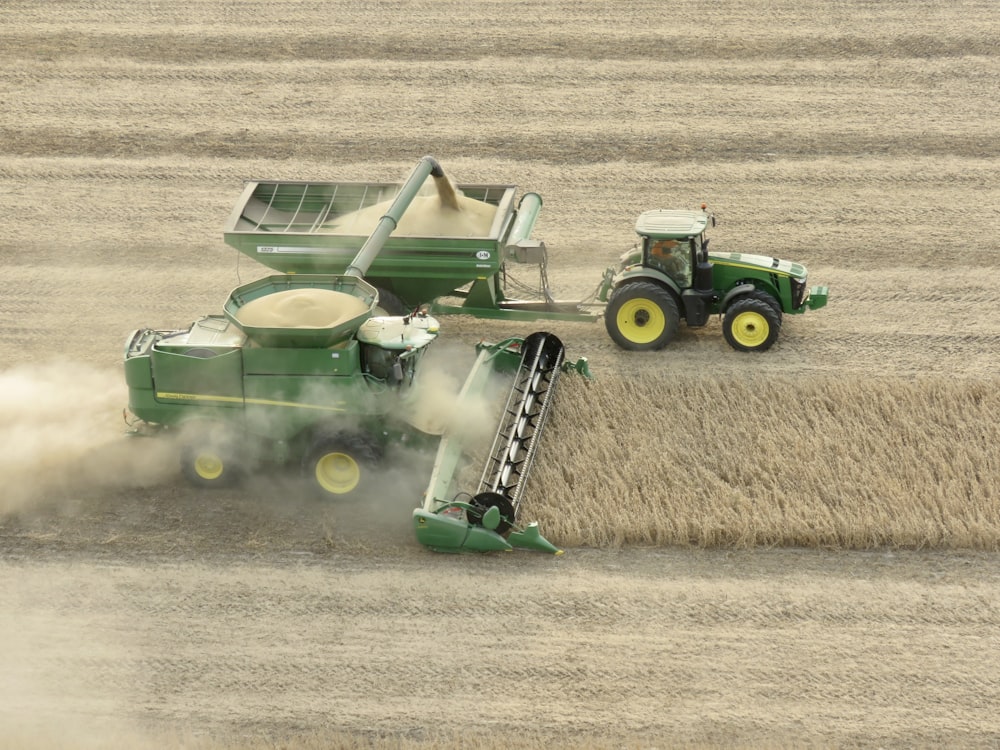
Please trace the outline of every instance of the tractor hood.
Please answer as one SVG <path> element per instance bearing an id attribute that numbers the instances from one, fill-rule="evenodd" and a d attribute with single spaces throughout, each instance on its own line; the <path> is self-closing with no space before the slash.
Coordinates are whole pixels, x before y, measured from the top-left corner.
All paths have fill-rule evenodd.
<path id="1" fill-rule="evenodd" d="M 745 267 L 749 269 L 786 275 L 805 280 L 807 274 L 806 268 L 800 264 L 772 257 L 745 253 L 715 253 L 709 252 L 709 259 L 713 264 L 735 267 Z"/>

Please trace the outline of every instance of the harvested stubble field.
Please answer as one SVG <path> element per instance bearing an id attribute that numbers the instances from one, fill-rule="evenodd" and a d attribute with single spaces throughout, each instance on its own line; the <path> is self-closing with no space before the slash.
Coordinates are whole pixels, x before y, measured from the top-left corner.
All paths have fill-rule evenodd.
<path id="1" fill-rule="evenodd" d="M 998 271 L 1000 267 L 1000 12 L 992 0 L 723 0 L 719 2 L 264 1 L 6 0 L 0 7 L 0 258 L 5 276 L 0 308 L 0 747 L 415 747 L 996 746 L 1000 743 L 1000 458 Z M 549 245 L 551 284 L 560 298 L 581 300 L 595 288 L 604 267 L 630 245 L 639 210 L 709 204 L 719 218 L 713 246 L 797 259 L 832 293 L 828 308 L 787 320 L 776 348 L 756 357 L 730 351 L 718 325 L 685 330 L 664 353 L 619 352 L 598 324 L 551 324 L 575 356 L 589 356 L 596 382 L 563 378 L 525 509 L 568 554 L 447 558 L 418 550 L 409 530 L 413 477 L 401 471 L 366 509 L 315 506 L 275 479 L 210 496 L 181 484 L 168 448 L 121 438 L 121 344 L 135 326 L 179 327 L 220 308 L 230 288 L 266 272 L 222 244 L 221 227 L 246 179 L 400 180 L 422 154 L 434 154 L 457 182 L 514 183 L 545 198 L 536 234 Z M 446 347 L 528 330 L 523 326 L 445 319 Z"/>

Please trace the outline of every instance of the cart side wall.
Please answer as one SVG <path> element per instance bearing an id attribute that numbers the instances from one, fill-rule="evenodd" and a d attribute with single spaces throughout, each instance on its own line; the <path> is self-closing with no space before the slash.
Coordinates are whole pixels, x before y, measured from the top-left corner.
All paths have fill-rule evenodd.
<path id="1" fill-rule="evenodd" d="M 355 183 L 257 182 L 248 184 L 223 230 L 226 243 L 266 266 L 287 274 L 343 274 L 364 243 L 368 236 L 345 234 L 329 229 L 338 217 L 392 198 L 398 189 L 398 185 Z M 514 221 L 514 185 L 457 185 L 464 195 L 498 207 L 488 237 L 424 237 L 391 235 L 365 275 L 366 280 L 399 296 L 407 305 L 417 305 L 444 296 L 476 280 L 492 277 L 502 268 L 504 243 Z"/>

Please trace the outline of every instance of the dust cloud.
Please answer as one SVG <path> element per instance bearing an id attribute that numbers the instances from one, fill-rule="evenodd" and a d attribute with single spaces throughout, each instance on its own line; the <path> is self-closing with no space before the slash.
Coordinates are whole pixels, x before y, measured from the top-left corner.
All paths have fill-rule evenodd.
<path id="1" fill-rule="evenodd" d="M 0 372 L 0 514 L 15 512 L 72 493 L 76 495 L 96 490 L 150 484 L 161 480 L 177 467 L 171 460 L 170 446 L 152 440 L 126 439 L 122 410 L 127 402 L 127 389 L 121 372 L 74 363 L 59 362 L 46 365 L 20 366 Z"/>
<path id="2" fill-rule="evenodd" d="M 459 433 L 466 439 L 475 442 L 493 434 L 497 410 L 496 400 L 500 397 L 499 389 L 493 382 L 481 393 L 470 393 L 460 398 L 462 388 L 473 366 L 475 359 L 473 349 L 438 340 L 427 352 L 422 360 L 412 388 L 402 402 L 402 412 L 405 420 L 422 431 L 436 436 L 446 432 Z"/>

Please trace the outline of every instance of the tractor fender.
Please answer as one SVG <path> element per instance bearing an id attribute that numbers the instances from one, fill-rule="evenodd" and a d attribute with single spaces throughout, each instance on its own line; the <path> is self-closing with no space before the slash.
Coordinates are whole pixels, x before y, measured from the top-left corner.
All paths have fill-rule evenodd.
<path id="1" fill-rule="evenodd" d="M 642 267 L 632 270 L 626 270 L 619 275 L 614 285 L 614 289 L 617 289 L 626 283 L 639 279 L 643 279 L 651 281 L 667 288 L 672 292 L 679 301 L 681 298 L 681 290 L 675 281 L 666 274 L 651 268 Z"/>
<path id="2" fill-rule="evenodd" d="M 751 283 L 742 283 L 732 288 L 725 294 L 719 307 L 720 313 L 724 313 L 731 300 L 741 295 L 749 293 L 755 290 L 757 288 Z"/>

